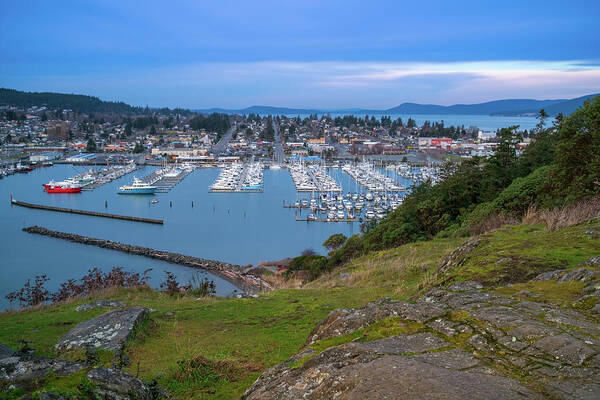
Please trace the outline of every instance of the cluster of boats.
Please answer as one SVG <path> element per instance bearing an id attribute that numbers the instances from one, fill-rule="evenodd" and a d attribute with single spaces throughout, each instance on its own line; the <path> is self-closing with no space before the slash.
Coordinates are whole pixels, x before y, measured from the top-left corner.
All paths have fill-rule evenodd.
<path id="1" fill-rule="evenodd" d="M 245 175 L 242 180 L 241 185 L 241 191 L 263 191 L 263 175 L 264 165 L 261 163 L 252 163 L 245 167 Z"/>
<path id="2" fill-rule="evenodd" d="M 250 164 L 236 163 L 231 164 L 222 169 L 219 175 L 215 181 L 210 187 L 210 191 L 215 192 L 245 192 L 247 191 L 262 192 L 264 187 L 263 180 L 263 176 L 264 164 L 259 162 Z"/>
<path id="3" fill-rule="evenodd" d="M 100 169 L 90 169 L 89 171 L 82 173 L 76 175 L 59 182 L 52 180 L 48 183 L 42 185 L 44 189 L 47 193 L 80 193 L 85 188 L 97 187 L 112 181 L 134 171 L 138 167 L 134 161 L 123 166 L 112 166 Z"/>
<path id="4" fill-rule="evenodd" d="M 341 188 L 338 184 L 327 172 L 323 167 L 318 165 L 306 166 L 301 163 L 294 163 L 287 167 L 291 175 L 297 191 L 302 192 L 342 192 Z"/>
<path id="5" fill-rule="evenodd" d="M 382 219 L 391 211 L 395 209 L 402 203 L 403 197 L 398 193 L 387 192 L 375 193 L 364 193 L 330 194 L 322 193 L 318 198 L 312 197 L 308 199 L 297 200 L 293 206 L 297 208 L 310 208 L 311 212 L 306 219 L 310 221 L 325 220 L 329 221 L 375 219 Z"/>
<path id="6" fill-rule="evenodd" d="M 391 178 L 378 171 L 372 164 L 366 162 L 362 162 L 357 164 L 347 164 L 342 166 L 342 170 L 352 177 L 357 182 L 363 187 L 372 192 L 397 192 L 405 190 L 403 186 L 398 183 Z"/>
<path id="7" fill-rule="evenodd" d="M 440 174 L 440 167 L 436 166 L 432 166 L 412 167 L 406 163 L 402 163 L 394 167 L 399 175 L 416 183 L 424 182 L 430 180 L 433 184 L 437 184 L 441 181 Z"/>
<path id="8" fill-rule="evenodd" d="M 51 162 L 41 162 L 37 163 L 27 164 L 18 163 L 15 165 L 10 165 L 0 169 L 0 179 L 12 175 L 16 173 L 27 173 L 32 171 L 36 168 L 43 167 L 49 167 L 54 164 Z"/>

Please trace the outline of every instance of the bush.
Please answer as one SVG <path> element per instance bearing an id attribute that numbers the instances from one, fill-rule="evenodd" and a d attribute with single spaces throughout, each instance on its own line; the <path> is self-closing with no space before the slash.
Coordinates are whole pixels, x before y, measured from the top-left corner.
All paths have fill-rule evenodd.
<path id="1" fill-rule="evenodd" d="M 216 287 L 214 281 L 209 281 L 206 277 L 203 279 L 197 274 L 191 278 L 189 282 L 187 291 L 188 293 L 197 297 L 206 297 L 215 295 L 216 291 Z"/>
<path id="2" fill-rule="evenodd" d="M 49 301 L 51 297 L 48 290 L 44 286 L 49 279 L 45 274 L 44 275 L 36 276 L 33 283 L 29 280 L 25 283 L 24 287 L 17 291 L 9 293 L 5 297 L 11 304 L 18 299 L 20 306 L 28 307 L 35 306 Z"/>

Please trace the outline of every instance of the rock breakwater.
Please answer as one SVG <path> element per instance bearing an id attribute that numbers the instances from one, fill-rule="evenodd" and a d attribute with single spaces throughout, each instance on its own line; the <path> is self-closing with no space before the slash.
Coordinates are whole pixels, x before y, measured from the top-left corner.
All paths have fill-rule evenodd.
<path id="1" fill-rule="evenodd" d="M 28 233 L 37 234 L 47 236 L 78 243 L 95 246 L 141 256 L 157 259 L 168 262 L 211 271 L 222 278 L 232 283 L 241 289 L 248 292 L 253 292 L 272 289 L 271 285 L 264 281 L 260 278 L 249 273 L 250 267 L 232 264 L 170 252 L 158 250 L 140 246 L 125 244 L 108 240 L 96 238 L 92 238 L 80 235 L 63 232 L 55 231 L 38 226 L 30 226 L 22 229 Z"/>

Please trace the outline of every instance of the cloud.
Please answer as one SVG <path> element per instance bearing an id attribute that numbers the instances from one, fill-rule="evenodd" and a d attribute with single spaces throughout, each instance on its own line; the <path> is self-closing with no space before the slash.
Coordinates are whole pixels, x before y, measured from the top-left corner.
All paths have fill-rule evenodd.
<path id="1" fill-rule="evenodd" d="M 431 62 L 353 62 L 343 61 L 294 62 L 286 61 L 232 62 L 210 62 L 177 64 L 158 67 L 108 69 L 101 71 L 28 76 L 28 88 L 15 83 L 14 87 L 30 90 L 48 90 L 87 93 L 110 99 L 117 99 L 141 105 L 176 106 L 199 108 L 218 106 L 237 108 L 257 104 L 265 104 L 296 107 L 364 107 L 383 108 L 390 107 L 405 101 L 444 104 L 465 103 L 507 98 L 553 98 L 574 97 L 600 91 L 600 65 L 594 60 L 550 61 L 517 61 Z M 10 76 L 5 75 L 6 85 L 10 86 Z M 23 81 L 15 75 L 14 82 Z"/>

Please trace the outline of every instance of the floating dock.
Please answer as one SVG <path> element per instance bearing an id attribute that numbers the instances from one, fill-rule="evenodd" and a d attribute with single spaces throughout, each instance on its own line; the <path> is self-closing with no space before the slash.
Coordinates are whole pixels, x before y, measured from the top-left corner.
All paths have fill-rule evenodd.
<path id="1" fill-rule="evenodd" d="M 350 223 L 357 222 L 361 222 L 365 221 L 365 219 L 359 218 L 349 219 L 345 218 L 339 219 L 338 218 L 332 219 L 319 219 L 321 218 L 314 219 L 302 218 L 296 217 L 296 221 L 301 222 L 345 222 Z"/>
<path id="2" fill-rule="evenodd" d="M 194 171 L 195 167 L 188 165 L 181 168 L 164 168 L 156 170 L 149 175 L 140 180 L 144 182 L 156 187 L 155 193 L 167 193 L 187 176 Z"/>
<path id="3" fill-rule="evenodd" d="M 148 223 L 157 224 L 164 224 L 164 221 L 160 219 L 154 219 L 139 217 L 121 215 L 82 210 L 73 209 L 42 205 L 18 201 L 11 198 L 11 204 L 28 208 L 44 210 L 67 213 L 84 215 L 107 218 L 118 219 L 136 222 Z"/>
<path id="4" fill-rule="evenodd" d="M 134 163 L 129 163 L 123 166 L 111 166 L 106 169 L 92 171 L 94 180 L 93 182 L 83 185 L 82 188 L 83 191 L 90 191 L 111 182 L 124 176 L 138 169 L 140 167 Z"/>
<path id="5" fill-rule="evenodd" d="M 355 165 L 351 165 L 349 164 L 342 167 L 342 170 L 364 188 L 373 192 L 400 192 L 405 190 L 405 188 L 397 182 L 378 171 L 374 166 L 368 163 L 363 162 Z"/>
<path id="6" fill-rule="evenodd" d="M 260 163 L 241 164 L 233 164 L 222 170 L 216 180 L 209 188 L 209 193 L 262 193 L 264 189 L 263 174 L 264 164 Z"/>
<path id="7" fill-rule="evenodd" d="M 342 192 L 341 188 L 333 178 L 327 173 L 325 169 L 319 166 L 315 166 L 307 167 L 301 164 L 297 163 L 289 166 L 288 169 L 297 191 L 300 192 Z"/>

